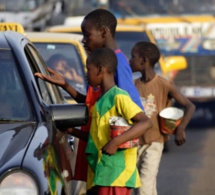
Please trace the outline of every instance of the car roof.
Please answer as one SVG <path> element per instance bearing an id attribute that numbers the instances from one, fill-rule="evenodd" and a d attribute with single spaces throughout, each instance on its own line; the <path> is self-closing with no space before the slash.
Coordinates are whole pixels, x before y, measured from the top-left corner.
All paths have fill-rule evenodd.
<path id="1" fill-rule="evenodd" d="M 0 47 L 3 49 L 10 49 L 11 47 L 12 46 L 8 43 L 11 42 L 16 45 L 18 45 L 23 38 L 24 38 L 26 37 L 22 34 L 14 31 L 0 31 Z"/>
<path id="2" fill-rule="evenodd" d="M 62 33 L 40 32 L 26 32 L 26 37 L 28 37 L 31 41 L 44 42 L 44 41 L 49 42 L 63 42 L 72 42 L 76 41 L 77 42 L 81 42 L 82 38 L 82 35 L 77 34 L 73 33 L 68 34 L 66 33 Z"/>
<path id="3" fill-rule="evenodd" d="M 5 32 L 0 32 L 0 47 L 3 49 L 10 49 L 10 48 L 7 41 L 5 36 Z"/>

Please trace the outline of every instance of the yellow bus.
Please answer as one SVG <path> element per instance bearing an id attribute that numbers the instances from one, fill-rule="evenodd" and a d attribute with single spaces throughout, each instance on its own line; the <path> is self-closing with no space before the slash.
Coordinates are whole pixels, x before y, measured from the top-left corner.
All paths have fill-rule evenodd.
<path id="1" fill-rule="evenodd" d="M 175 72 L 174 79 L 175 84 L 178 86 L 181 92 L 195 103 L 199 105 L 205 105 L 214 101 L 215 101 L 215 23 L 214 15 L 215 7 L 215 0 L 207 0 L 203 1 L 193 0 L 188 1 L 182 0 L 163 1 L 163 0 L 150 1 L 146 0 L 139 1 L 135 0 L 134 1 L 116 0 L 109 3 L 109 9 L 118 17 L 118 23 L 142 26 L 151 32 L 162 53 L 166 56 L 173 56 L 181 55 L 185 57 L 187 61 L 187 68 L 181 71 Z"/>

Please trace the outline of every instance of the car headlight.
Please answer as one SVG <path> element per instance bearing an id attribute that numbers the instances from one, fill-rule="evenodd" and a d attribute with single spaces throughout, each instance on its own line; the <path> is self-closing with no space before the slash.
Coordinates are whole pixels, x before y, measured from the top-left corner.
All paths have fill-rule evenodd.
<path id="1" fill-rule="evenodd" d="M 0 184 L 0 195 L 37 195 L 39 194 L 36 182 L 35 181 L 29 174 L 19 171 L 21 172 L 14 172 L 4 177 Z"/>

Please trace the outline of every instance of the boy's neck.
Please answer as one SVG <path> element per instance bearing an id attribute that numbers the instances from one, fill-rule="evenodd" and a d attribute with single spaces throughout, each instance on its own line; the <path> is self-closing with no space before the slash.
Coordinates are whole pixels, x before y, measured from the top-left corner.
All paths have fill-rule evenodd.
<path id="1" fill-rule="evenodd" d="M 146 83 L 152 80 L 156 75 L 157 74 L 153 71 L 155 70 L 147 70 L 149 71 L 142 72 L 142 77 L 140 78 L 141 82 Z"/>
<path id="2" fill-rule="evenodd" d="M 106 93 L 106 92 L 116 85 L 113 78 L 111 78 L 103 80 L 103 85 L 102 83 L 101 88 L 102 94 Z"/>
<path id="3" fill-rule="evenodd" d="M 109 39 L 106 44 L 106 47 L 113 50 L 119 49 L 118 48 L 116 41 L 113 39 Z"/>

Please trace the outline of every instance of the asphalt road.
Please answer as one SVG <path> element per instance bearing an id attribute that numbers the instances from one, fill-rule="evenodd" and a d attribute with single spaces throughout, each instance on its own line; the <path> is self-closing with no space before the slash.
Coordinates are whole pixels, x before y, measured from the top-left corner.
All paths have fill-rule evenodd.
<path id="1" fill-rule="evenodd" d="M 179 147 L 174 144 L 173 137 L 171 137 L 170 144 L 170 151 L 163 154 L 158 175 L 158 181 L 157 185 L 158 191 L 158 195 L 215 195 L 215 130 L 215 126 L 213 121 L 208 122 L 200 116 L 193 122 L 191 127 L 187 131 L 187 142 L 183 146 Z"/>

